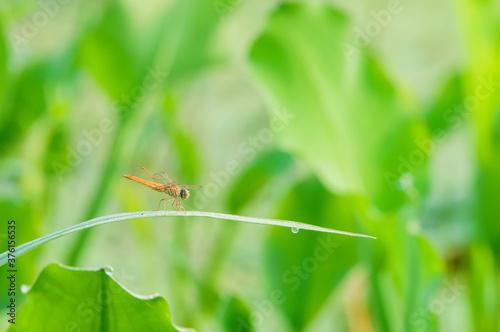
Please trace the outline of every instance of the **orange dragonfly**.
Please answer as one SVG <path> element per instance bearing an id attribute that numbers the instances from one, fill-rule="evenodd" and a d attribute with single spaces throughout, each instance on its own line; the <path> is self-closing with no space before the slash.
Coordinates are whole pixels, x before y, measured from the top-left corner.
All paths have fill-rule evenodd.
<path id="1" fill-rule="evenodd" d="M 123 175 L 123 177 L 147 186 L 156 191 L 165 193 L 171 197 L 169 198 L 161 199 L 158 205 L 157 211 L 158 211 L 162 202 L 164 202 L 164 208 L 166 212 L 166 203 L 171 200 L 173 200 L 172 207 L 177 210 L 182 211 L 186 211 L 182 205 L 180 200 L 186 200 L 189 198 L 190 194 L 186 188 L 198 188 L 203 186 L 177 184 L 177 181 L 172 181 L 168 176 L 166 172 L 157 173 L 153 175 L 149 170 L 142 166 L 138 168 L 138 173 L 141 172 L 141 169 L 149 174 L 149 176 L 145 175 L 143 176 L 127 175 Z M 151 182 L 142 178 L 142 177 L 151 177 Z"/>

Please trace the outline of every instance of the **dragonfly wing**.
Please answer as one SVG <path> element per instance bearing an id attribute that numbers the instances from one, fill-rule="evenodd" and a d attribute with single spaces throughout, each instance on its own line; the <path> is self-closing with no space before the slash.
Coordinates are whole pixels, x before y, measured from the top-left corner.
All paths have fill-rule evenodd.
<path id="1" fill-rule="evenodd" d="M 176 186 L 183 188 L 199 188 L 203 186 L 197 185 L 189 185 L 179 184 Z"/>
<path id="2" fill-rule="evenodd" d="M 174 182 L 171 180 L 166 172 L 158 172 L 160 173 L 155 173 L 152 178 L 159 182 L 163 184 L 170 184 Z"/>
<path id="3" fill-rule="evenodd" d="M 132 174 L 137 177 L 150 181 L 152 181 L 154 180 L 151 173 L 146 169 L 141 167 L 135 167 L 133 170 Z"/>
<path id="4" fill-rule="evenodd" d="M 153 182 L 154 182 L 165 185 L 169 184 L 173 182 L 168 176 L 167 173 L 163 172 L 158 173 L 154 174 L 150 172 L 150 171 L 143 167 L 135 167 L 132 174 L 137 177 Z"/>

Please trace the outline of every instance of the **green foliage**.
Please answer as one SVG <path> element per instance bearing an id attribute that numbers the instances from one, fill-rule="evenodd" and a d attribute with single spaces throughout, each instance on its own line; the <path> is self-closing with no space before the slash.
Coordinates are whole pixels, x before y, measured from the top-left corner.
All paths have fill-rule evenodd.
<path id="1" fill-rule="evenodd" d="M 355 265 L 358 257 L 357 250 L 357 243 L 350 238 L 331 235 L 324 235 L 300 231 L 296 234 L 285 230 L 273 229 L 268 236 L 264 253 L 266 279 L 269 280 L 269 293 L 276 292 L 282 294 L 274 305 L 282 308 L 293 330 L 299 331 L 304 329 L 310 321 L 315 316 L 331 293 L 340 283 L 345 274 Z M 278 217 L 283 218 L 293 216 L 302 220 L 308 220 L 313 224 L 326 227 L 334 226 L 349 230 L 355 231 L 355 222 L 348 198 L 337 197 L 332 195 L 315 179 L 310 179 L 295 186 L 281 205 Z"/>
<path id="2" fill-rule="evenodd" d="M 435 105 L 432 106 L 427 115 L 427 120 L 429 128 L 434 135 L 444 133 L 451 129 L 456 129 L 456 127 L 460 125 L 460 118 L 464 115 L 465 109 L 462 104 L 465 97 L 464 94 L 464 76 L 457 75 L 449 79 L 446 83 L 436 101 Z"/>
<path id="3" fill-rule="evenodd" d="M 40 274 L 28 294 L 28 302 L 19 313 L 18 320 L 15 325 L 11 325 L 9 331 L 27 330 L 32 331 L 56 331 L 72 329 L 77 329 L 83 331 L 181 331 L 171 323 L 168 304 L 163 297 L 139 297 L 130 293 L 114 280 L 111 275 L 105 269 L 93 270 L 84 270 L 72 269 L 56 264 L 50 264 Z"/>
<path id="4" fill-rule="evenodd" d="M 402 175 L 397 166 L 399 158 L 418 148 L 414 140 L 427 138 L 417 120 L 412 119 L 408 107 L 400 98 L 395 88 L 372 57 L 362 52 L 350 54 L 342 46 L 353 27 L 344 15 L 328 7 L 303 6 L 295 4 L 287 4 L 281 6 L 272 16 L 268 26 L 253 46 L 250 59 L 255 72 L 265 88 L 271 92 L 272 105 L 288 108 L 297 117 L 283 130 L 281 140 L 289 149 L 303 156 L 323 181 L 333 190 L 344 193 L 356 193 L 366 195 L 383 209 L 394 208 L 402 203 L 402 194 L 394 190 L 395 183 L 384 180 L 389 171 L 397 177 Z"/>
<path id="5" fill-rule="evenodd" d="M 170 80 L 176 80 L 198 74 L 207 66 L 213 62 L 213 50 L 212 41 L 219 23 L 219 18 L 214 10 L 210 1 L 199 2 L 195 0 L 188 0 L 186 1 L 175 1 L 172 8 L 168 8 L 163 21 L 161 40 L 159 51 L 159 61 L 170 68 L 169 77 Z"/>
<path id="6" fill-rule="evenodd" d="M 6 88 L 6 80 L 7 72 L 6 68 L 7 58 L 7 51 L 6 47 L 4 30 L 1 20 L 0 22 L 0 98 L 2 98 Z"/>
<path id="7" fill-rule="evenodd" d="M 47 104 L 45 87 L 43 84 L 43 80 L 47 74 L 47 68 L 48 66 L 46 62 L 39 62 L 24 69 L 11 85 L 4 100 L 2 115 L 0 119 L 0 139 L 7 148 L 14 147 L 16 143 L 24 136 L 33 123 L 37 121 L 42 114 L 46 111 Z"/>
<path id="8" fill-rule="evenodd" d="M 254 330 L 250 321 L 249 313 L 249 309 L 246 305 L 242 300 L 236 297 L 231 297 L 226 300 L 222 302 L 218 311 L 221 318 L 222 323 L 226 331 L 233 331 L 250 332 L 254 331 Z"/>
<path id="9" fill-rule="evenodd" d="M 23 330 L 43 329 L 36 319 L 50 317 L 50 322 L 84 319 L 68 309 L 80 298 L 115 282 L 103 271 L 78 271 L 47 264 L 57 261 L 74 266 L 113 266 L 116 279 L 137 294 L 159 294 L 169 300 L 173 321 L 200 331 L 496 331 L 500 325 L 500 226 L 498 215 L 500 180 L 500 22 L 497 1 L 422 2 L 418 1 L 355 1 L 339 5 L 301 0 L 291 3 L 228 0 L 114 1 L 0 2 L 0 208 L 3 220 L 16 219 L 17 319 L 33 325 Z M 191 198 L 184 203 L 188 214 L 149 212 L 164 195 L 121 178 L 137 166 L 168 173 L 175 182 L 204 186 L 191 191 Z M 306 228 L 320 230 L 315 225 L 372 235 L 376 240 L 301 230 L 295 234 L 290 230 L 298 224 L 280 222 L 278 218 L 303 222 Z M 119 287 L 124 298 L 161 316 L 160 320 L 172 328 L 165 301 L 135 299 Z M 9 283 L 6 265 L 0 266 L 0 314 L 5 317 Z M 234 213 L 228 219 L 262 224 L 214 221 L 222 215 L 194 210 Z M 0 253 L 6 250 L 6 227 L 0 222 Z M 52 312 L 52 301 L 65 292 L 60 306 Z M 152 321 L 136 330 L 161 329 Z M 104 119 L 113 129 L 98 132 Z M 21 285 L 34 285 L 28 294 L 21 292 Z M 152 71 L 162 75 L 156 82 L 149 80 Z M 119 224 L 95 226 L 132 218 Z M 118 322 L 131 329 L 125 317 Z M 9 326 L 3 318 L 0 331 Z"/>
<path id="10" fill-rule="evenodd" d="M 263 187 L 280 174 L 284 172 L 289 166 L 291 162 L 291 156 L 285 153 L 277 151 L 271 151 L 260 156 L 243 171 L 239 178 L 235 183 L 230 192 L 228 205 L 232 213 L 240 213 L 241 209 L 252 201 Z"/>
<path id="11" fill-rule="evenodd" d="M 112 98 L 117 99 L 125 94 L 129 94 L 137 80 L 137 72 L 138 70 L 134 51 L 130 37 L 130 31 L 126 30 L 129 25 L 123 9 L 118 1 L 111 1 L 105 9 L 102 19 L 97 22 L 95 27 L 91 27 L 91 31 L 86 33 L 80 44 L 79 56 L 81 65 L 88 67 L 93 74 L 106 91 L 110 94 Z M 120 76 L 119 81 L 115 78 L 118 72 Z"/>

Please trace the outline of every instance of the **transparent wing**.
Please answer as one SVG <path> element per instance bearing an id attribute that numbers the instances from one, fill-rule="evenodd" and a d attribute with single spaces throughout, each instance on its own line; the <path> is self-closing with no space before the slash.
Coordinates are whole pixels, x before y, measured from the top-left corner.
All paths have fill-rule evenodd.
<path id="1" fill-rule="evenodd" d="M 145 180 L 165 185 L 173 183 L 173 181 L 168 177 L 167 173 L 163 172 L 161 172 L 153 174 L 148 170 L 144 167 L 135 167 L 132 174 L 137 177 Z"/>
<path id="2" fill-rule="evenodd" d="M 203 186 L 197 185 L 191 185 L 179 184 L 176 186 L 183 188 L 200 188 Z"/>
<path id="3" fill-rule="evenodd" d="M 158 172 L 160 173 L 155 173 L 152 177 L 161 183 L 164 184 L 169 184 L 173 182 L 169 177 L 167 173 L 165 172 Z"/>

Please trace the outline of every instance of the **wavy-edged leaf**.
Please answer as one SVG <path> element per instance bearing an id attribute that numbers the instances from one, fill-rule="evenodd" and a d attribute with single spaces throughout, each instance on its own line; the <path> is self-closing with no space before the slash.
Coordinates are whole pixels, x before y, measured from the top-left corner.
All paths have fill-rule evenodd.
<path id="1" fill-rule="evenodd" d="M 55 264 L 50 264 L 41 272 L 36 281 L 28 293 L 28 302 L 19 311 L 16 317 L 16 324 L 10 326 L 9 331 L 68 331 L 72 330 L 87 331 L 105 331 L 110 332 L 117 331 L 182 331 L 173 325 L 170 318 L 169 308 L 165 299 L 159 296 L 142 297 L 132 294 L 121 286 L 105 269 L 93 270 L 74 269 Z"/>

